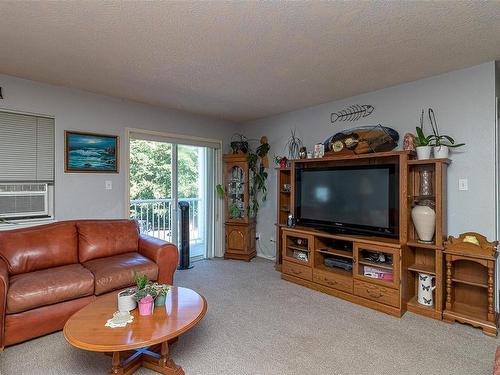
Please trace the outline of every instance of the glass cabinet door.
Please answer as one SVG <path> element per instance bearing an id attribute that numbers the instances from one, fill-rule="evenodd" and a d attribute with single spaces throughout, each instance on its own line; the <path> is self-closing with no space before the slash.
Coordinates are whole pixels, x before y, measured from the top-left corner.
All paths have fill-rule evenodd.
<path id="1" fill-rule="evenodd" d="M 400 262 L 399 249 L 373 245 L 354 243 L 354 277 L 367 282 L 383 285 L 395 288 L 399 287 Z"/>
<path id="2" fill-rule="evenodd" d="M 248 222 L 248 178 L 244 163 L 237 162 L 233 163 L 227 163 L 225 181 L 226 185 L 226 220 L 230 222 Z"/>

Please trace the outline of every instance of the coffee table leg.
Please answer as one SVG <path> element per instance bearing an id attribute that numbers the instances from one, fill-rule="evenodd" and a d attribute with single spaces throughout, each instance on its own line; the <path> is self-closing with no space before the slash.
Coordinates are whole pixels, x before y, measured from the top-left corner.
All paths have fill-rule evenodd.
<path id="1" fill-rule="evenodd" d="M 183 370 L 180 366 L 176 365 L 174 361 L 169 356 L 169 349 L 168 344 L 169 343 L 165 342 L 161 344 L 160 354 L 158 360 L 150 357 L 143 358 L 142 366 L 150 369 L 165 375 L 183 375 L 185 374 Z"/>
<path id="2" fill-rule="evenodd" d="M 123 368 L 121 367 L 120 354 L 119 352 L 113 352 L 112 359 L 112 370 L 110 374 L 119 374 L 119 375 L 123 374 Z"/>

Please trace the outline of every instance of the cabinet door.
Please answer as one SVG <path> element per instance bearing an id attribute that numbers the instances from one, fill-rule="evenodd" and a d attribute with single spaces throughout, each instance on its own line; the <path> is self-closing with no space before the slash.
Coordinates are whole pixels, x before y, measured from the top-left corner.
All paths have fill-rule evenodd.
<path id="1" fill-rule="evenodd" d="M 240 253 L 242 254 L 247 252 L 248 245 L 247 241 L 248 241 L 247 227 L 243 226 L 240 227 L 236 226 L 227 226 L 226 229 L 227 230 L 226 237 L 226 252 Z"/>
<path id="2" fill-rule="evenodd" d="M 248 204 L 249 200 L 248 191 L 249 187 L 248 174 L 248 168 L 245 162 L 235 162 L 231 163 L 227 163 L 225 169 L 225 183 L 226 195 L 225 204 L 226 222 L 238 222 L 245 223 L 249 221 L 248 212 Z"/>
<path id="3" fill-rule="evenodd" d="M 283 234 L 283 259 L 288 261 L 304 265 L 311 267 L 313 263 L 313 252 L 314 240 L 313 236 L 308 235 L 300 233 L 295 233 L 284 231 Z"/>
<path id="4" fill-rule="evenodd" d="M 399 288 L 400 280 L 400 249 L 360 243 L 355 243 L 353 251 L 354 259 L 354 270 L 353 274 L 356 279 L 393 288 Z"/>

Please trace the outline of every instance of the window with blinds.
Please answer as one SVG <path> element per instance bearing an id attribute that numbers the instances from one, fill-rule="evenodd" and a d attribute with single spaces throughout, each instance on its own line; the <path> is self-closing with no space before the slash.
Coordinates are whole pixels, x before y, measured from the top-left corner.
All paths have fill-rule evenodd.
<path id="1" fill-rule="evenodd" d="M 4 112 L 0 112 L 0 182 L 53 182 L 54 178 L 54 136 L 55 130 L 54 119 L 43 117 L 11 113 Z"/>
<path id="2" fill-rule="evenodd" d="M 0 112 L 0 218 L 17 219 L 44 217 L 52 217 L 52 201 L 54 174 L 54 164 L 55 130 L 54 119 L 45 117 L 4 112 Z"/>

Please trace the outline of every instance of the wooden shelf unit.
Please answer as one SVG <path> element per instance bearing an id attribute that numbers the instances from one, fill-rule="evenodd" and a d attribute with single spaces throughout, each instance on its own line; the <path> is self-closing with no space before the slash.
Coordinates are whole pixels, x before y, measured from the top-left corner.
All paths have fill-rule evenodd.
<path id="1" fill-rule="evenodd" d="M 444 306 L 444 240 L 446 236 L 446 187 L 448 159 L 412 160 L 413 154 L 405 151 L 394 151 L 373 154 L 330 156 L 319 159 L 293 160 L 291 169 L 278 169 L 277 236 L 277 248 L 276 267 L 279 271 L 283 257 L 282 278 L 347 300 L 400 317 L 407 310 L 432 318 L 441 319 Z M 294 215 L 294 173 L 297 163 L 304 163 L 303 166 L 346 166 L 374 164 L 389 162 L 399 165 L 399 237 L 395 239 L 373 236 L 355 236 L 342 234 L 336 235 L 304 227 L 286 228 L 287 213 L 283 214 L 280 209 L 287 206 Z M 436 218 L 436 229 L 433 243 L 420 243 L 411 218 L 412 203 L 417 199 L 422 199 L 420 188 L 420 172 L 423 168 L 432 170 L 432 180 L 433 190 L 431 198 L 435 204 Z M 287 236 L 312 235 L 314 245 L 311 252 L 308 264 L 302 265 L 300 269 L 291 269 L 289 265 L 294 263 L 284 258 L 284 244 Z M 424 273 L 435 277 L 434 305 L 429 307 L 418 303 L 418 273 Z M 362 249 L 392 256 L 392 265 L 363 259 Z M 326 259 L 331 257 L 353 261 L 352 271 L 327 267 L 324 263 Z M 364 275 L 365 267 L 373 267 L 383 272 L 392 272 L 392 280 L 375 279 Z M 329 244 L 331 240 L 338 241 L 345 241 L 351 244 L 351 250 Z M 291 193 L 282 193 L 284 183 L 291 184 Z"/>
<path id="2" fill-rule="evenodd" d="M 449 159 L 430 159 L 426 160 L 407 160 L 407 172 L 406 193 L 408 205 L 407 218 L 407 241 L 403 253 L 403 280 L 406 309 L 414 313 L 441 320 L 444 307 L 444 263 L 443 258 L 444 242 L 447 230 L 446 209 L 447 168 L 450 163 Z M 432 243 L 424 243 L 420 242 L 411 217 L 411 212 L 414 201 L 429 199 L 435 204 L 434 208 L 436 215 L 436 226 L 434 238 Z M 434 277 L 434 306 L 428 306 L 418 303 L 418 280 L 419 274 L 426 274 Z M 424 170 L 430 171 L 432 175 L 431 182 L 432 190 L 431 195 L 424 196 L 420 190 L 420 173 Z"/>
<path id="3" fill-rule="evenodd" d="M 397 151 L 372 154 L 330 157 L 292 161 L 292 168 L 288 170 L 278 170 L 277 232 L 282 234 L 277 253 L 277 262 L 282 258 L 282 278 L 306 286 L 398 317 L 403 314 L 405 305 L 401 289 L 402 249 L 407 237 L 408 200 L 406 199 L 407 163 L 410 153 L 405 151 Z M 357 165 L 368 165 L 388 162 L 398 165 L 400 193 L 400 231 L 397 239 L 374 236 L 357 236 L 342 234 L 332 234 L 305 227 L 286 228 L 286 220 L 281 214 L 280 209 L 284 206 L 294 209 L 294 171 L 297 163 L 304 163 L 311 166 L 322 165 L 344 166 Z M 300 237 L 307 238 L 310 250 L 308 262 L 300 265 L 289 256 L 288 237 L 295 238 Z M 352 269 L 346 269 L 324 265 L 331 258 L 352 263 Z M 366 254 L 379 254 L 385 254 L 385 259 L 390 259 L 390 262 L 379 262 L 365 258 Z M 291 184 L 291 194 L 281 194 L 283 181 Z M 390 279 L 376 279 L 382 275 Z"/>
<path id="4" fill-rule="evenodd" d="M 495 288 L 496 260 L 498 256 L 496 249 L 498 241 L 489 242 L 485 237 L 473 232 L 462 233 L 457 239 L 451 236 L 445 244 L 446 276 L 446 305 L 443 315 L 444 321 L 466 323 L 482 329 L 486 335 L 496 336 L 498 332 L 498 315 L 495 310 Z M 465 241 L 473 238 L 477 240 L 477 244 Z"/>

